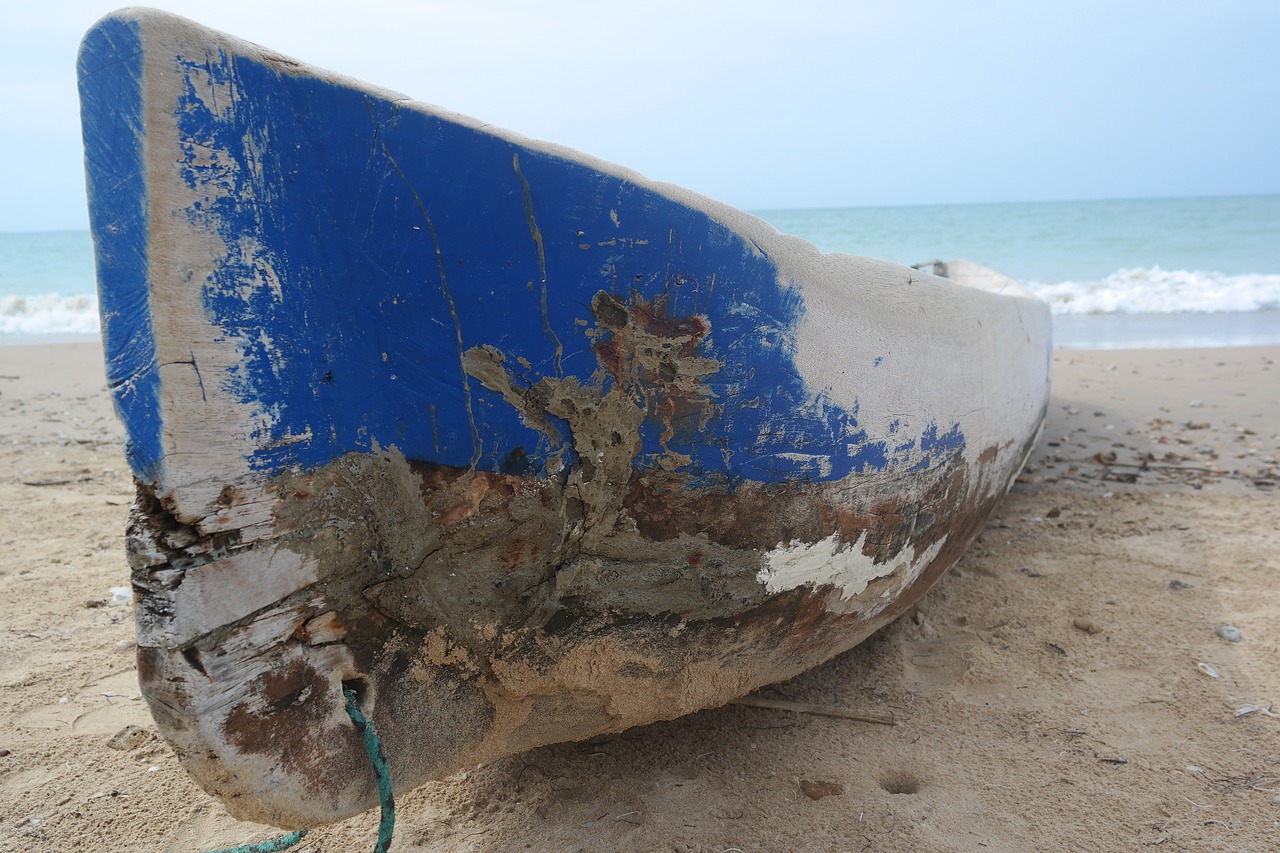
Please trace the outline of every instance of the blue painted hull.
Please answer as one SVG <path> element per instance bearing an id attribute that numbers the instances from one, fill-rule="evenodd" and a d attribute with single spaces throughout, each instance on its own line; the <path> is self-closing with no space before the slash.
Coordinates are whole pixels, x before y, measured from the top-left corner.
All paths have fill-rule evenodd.
<path id="1" fill-rule="evenodd" d="M 220 51 L 174 60 L 189 86 L 174 103 L 179 178 L 190 185 L 218 190 L 170 213 L 220 236 L 228 250 L 198 287 L 204 309 L 221 332 L 246 342 L 233 392 L 241 402 L 271 410 L 272 417 L 247 462 L 264 473 L 320 466 L 345 453 L 395 445 L 409 458 L 489 471 L 548 473 L 547 460 L 573 453 L 568 425 L 553 418 L 554 429 L 533 429 L 517 409 L 467 375 L 464 353 L 488 345 L 526 363 L 517 380 L 530 385 L 545 377 L 600 384 L 599 328 L 588 308 L 599 291 L 629 305 L 648 306 L 670 324 L 697 322 L 697 354 L 718 364 L 701 384 L 704 412 L 672 424 L 650 411 L 635 468 L 653 467 L 674 441 L 690 456 L 683 469 L 720 482 L 842 479 L 854 472 L 936 464 L 963 448 L 965 439 L 956 423 L 932 423 L 915 435 L 868 436 L 853 412 L 807 387 L 793 361 L 795 330 L 805 306 L 767 253 L 711 216 L 631 180 L 368 93 L 315 77 L 283 75 L 269 63 Z M 139 223 L 127 230 L 94 229 L 109 258 L 127 257 L 135 266 L 104 270 L 105 296 L 134 298 L 148 274 Z M 113 383 L 136 378 L 142 312 L 114 311 L 114 299 L 104 308 Z M 103 104 L 92 121 L 112 120 L 136 74 L 124 64 L 88 77 Z M 158 432 L 131 428 L 133 464 L 143 476 L 159 471 L 165 453 Z M 121 23 L 102 27 L 86 47 L 85 62 L 121 53 L 139 38 Z M 152 395 L 120 399 L 129 423 L 158 424 L 160 402 Z M 89 157 L 95 203 L 107 186 L 120 193 L 120 164 Z M 104 214 L 114 222 L 121 207 L 140 212 L 150 188 L 135 180 L 132 198 L 113 198 Z M 230 110 L 200 89 L 221 84 L 238 100 Z M 821 471 L 795 455 L 830 457 Z"/>
<path id="2" fill-rule="evenodd" d="M 739 212 L 600 162 L 317 71 L 162 13 L 132 11 L 103 19 L 84 39 L 79 72 L 108 371 L 141 495 L 130 529 L 143 686 L 163 730 L 193 774 L 240 815 L 290 826 L 335 819 L 374 802 L 342 709 L 341 685 L 357 685 L 387 734 L 394 779 L 404 786 L 517 749 L 621 728 L 709 706 L 802 670 L 853 645 L 906 607 L 963 552 L 1019 468 L 1042 420 L 1047 384 L 1048 314 L 1023 294 L 969 291 L 880 261 L 829 258 Z M 598 661 L 598 684 L 580 678 L 579 658 Z"/>

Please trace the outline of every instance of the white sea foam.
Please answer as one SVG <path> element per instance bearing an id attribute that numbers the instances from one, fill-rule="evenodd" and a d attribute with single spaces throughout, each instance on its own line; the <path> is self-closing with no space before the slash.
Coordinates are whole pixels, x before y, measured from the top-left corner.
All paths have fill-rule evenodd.
<path id="1" fill-rule="evenodd" d="M 1148 269 L 1124 269 L 1100 280 L 1072 280 L 1054 283 L 1029 282 L 1027 287 L 1049 303 L 1054 314 L 1084 315 L 1117 314 L 1175 314 L 1271 311 L 1280 310 L 1280 275 L 1255 273 L 1236 275 L 1200 271 L 1164 270 L 1157 267 Z M 0 335 L 99 334 L 98 301 L 95 295 L 0 295 Z"/>
<path id="2" fill-rule="evenodd" d="M 1104 279 L 1091 281 L 1068 281 L 1050 284 L 1031 282 L 1027 286 L 1048 303 L 1055 314 L 1181 313 L 1248 312 L 1280 308 L 1280 275 L 1268 274 L 1227 275 L 1215 272 L 1155 269 L 1124 269 Z"/>
<path id="3" fill-rule="evenodd" d="M 45 334 L 95 334 L 99 333 L 98 302 L 97 297 L 92 295 L 61 296 L 56 294 L 37 295 L 0 295 L 0 334 L 36 335 Z"/>

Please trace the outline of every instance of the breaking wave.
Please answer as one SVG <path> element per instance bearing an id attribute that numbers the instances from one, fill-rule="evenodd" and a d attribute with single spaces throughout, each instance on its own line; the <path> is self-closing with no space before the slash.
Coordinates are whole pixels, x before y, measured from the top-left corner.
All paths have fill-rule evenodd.
<path id="1" fill-rule="evenodd" d="M 0 295 L 0 334 L 19 334 L 28 335 L 51 334 L 95 334 L 99 333 L 98 301 L 96 296 L 90 295 L 61 296 L 56 294 L 39 295 Z"/>
<path id="2" fill-rule="evenodd" d="M 1050 305 L 1053 312 L 1059 314 L 1197 313 L 1248 312 L 1280 308 L 1280 275 L 1260 274 L 1229 275 L 1215 272 L 1173 270 L 1167 271 L 1157 268 L 1121 270 L 1104 279 L 1092 281 L 1067 281 L 1049 284 L 1029 282 L 1028 287 Z"/>

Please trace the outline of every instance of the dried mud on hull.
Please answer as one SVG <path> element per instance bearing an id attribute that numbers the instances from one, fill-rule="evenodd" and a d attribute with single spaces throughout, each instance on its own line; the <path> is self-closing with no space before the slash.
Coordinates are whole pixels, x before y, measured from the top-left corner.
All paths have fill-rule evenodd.
<path id="1" fill-rule="evenodd" d="M 353 687 L 380 729 L 397 787 L 408 788 L 473 764 L 549 743 L 578 739 L 690 713 L 798 674 L 855 645 L 908 608 L 963 552 L 998 504 L 1005 490 L 957 463 L 910 482 L 911 500 L 893 478 L 871 477 L 860 483 L 699 490 L 683 488 L 675 476 L 633 476 L 613 529 L 587 546 L 569 537 L 564 483 L 414 463 L 391 453 L 349 455 L 318 472 L 276 480 L 275 536 L 244 545 L 234 533 L 203 537 L 175 520 L 144 487 L 131 515 L 130 540 L 138 607 L 141 686 L 162 732 L 195 778 L 239 817 L 296 828 L 334 820 L 377 804 L 365 756 L 343 709 L 341 687 Z M 883 572 L 851 596 L 840 586 L 803 584 L 770 594 L 766 554 L 780 542 L 828 540 L 861 544 L 859 555 Z M 295 567 L 293 586 L 265 607 L 255 607 L 283 563 Z M 244 614 L 226 611 L 227 589 L 242 590 Z M 216 578 L 220 601 L 197 601 L 208 578 Z M 1021 460 L 1024 447 L 1000 454 Z"/>

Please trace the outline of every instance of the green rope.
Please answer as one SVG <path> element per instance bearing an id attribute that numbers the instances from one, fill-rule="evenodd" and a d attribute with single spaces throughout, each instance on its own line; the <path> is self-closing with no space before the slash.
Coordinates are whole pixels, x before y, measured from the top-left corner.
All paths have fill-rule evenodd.
<path id="1" fill-rule="evenodd" d="M 380 740 L 377 734 L 373 723 L 365 717 L 358 704 L 356 695 L 353 690 L 344 686 L 343 691 L 346 698 L 346 709 L 358 732 L 362 735 L 366 749 L 373 767 L 379 795 L 381 814 L 377 841 L 373 853 L 385 853 L 390 849 L 395 823 L 395 808 L 391 778 Z"/>
<path id="2" fill-rule="evenodd" d="M 230 847 L 208 851 L 205 853 L 277 853 L 295 845 L 307 834 L 308 830 L 299 830 L 273 840 L 260 843 Z"/>
<path id="3" fill-rule="evenodd" d="M 395 806 L 389 770 L 375 726 L 364 714 L 360 708 L 354 690 L 344 686 L 345 708 L 363 742 L 373 768 L 379 795 L 381 814 L 377 841 L 373 853 L 385 853 L 389 851 L 394 831 L 395 819 Z M 206 851 L 206 853 L 278 853 L 295 845 L 307 835 L 308 830 L 299 830 L 270 841 Z"/>

